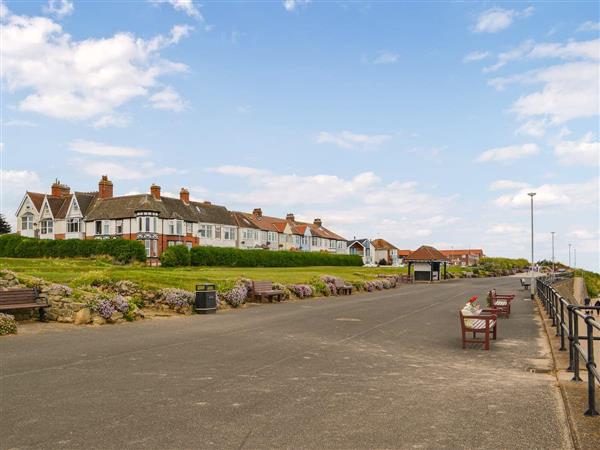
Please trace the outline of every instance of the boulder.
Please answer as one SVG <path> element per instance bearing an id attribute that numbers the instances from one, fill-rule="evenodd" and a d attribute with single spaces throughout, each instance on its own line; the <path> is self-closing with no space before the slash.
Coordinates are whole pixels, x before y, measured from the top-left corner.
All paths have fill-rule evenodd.
<path id="1" fill-rule="evenodd" d="M 93 319 L 93 324 L 98 325 L 103 325 L 107 323 L 106 319 L 100 316 L 94 316 Z"/>
<path id="2" fill-rule="evenodd" d="M 74 320 L 74 324 L 78 325 L 91 323 L 92 319 L 91 312 L 90 308 L 85 307 L 81 309 L 75 313 Z"/>

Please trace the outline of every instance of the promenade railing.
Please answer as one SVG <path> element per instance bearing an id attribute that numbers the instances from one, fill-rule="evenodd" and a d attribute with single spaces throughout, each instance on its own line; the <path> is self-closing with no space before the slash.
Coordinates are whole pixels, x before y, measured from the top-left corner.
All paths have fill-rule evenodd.
<path id="1" fill-rule="evenodd" d="M 596 405 L 596 383 L 600 384 L 600 373 L 594 358 L 594 341 L 600 341 L 600 306 L 574 305 L 563 298 L 553 286 L 571 275 L 556 277 L 553 282 L 549 277 L 539 277 L 536 281 L 537 294 L 552 322 L 552 326 L 556 328 L 556 335 L 560 340 L 560 351 L 567 351 L 566 344 L 568 340 L 569 362 L 568 372 L 573 372 L 572 381 L 576 382 L 583 381 L 580 377 L 580 362 L 584 362 L 587 371 L 588 399 L 588 407 L 584 414 L 588 416 L 595 416 L 599 415 Z M 580 325 L 583 325 L 584 331 L 580 330 Z"/>

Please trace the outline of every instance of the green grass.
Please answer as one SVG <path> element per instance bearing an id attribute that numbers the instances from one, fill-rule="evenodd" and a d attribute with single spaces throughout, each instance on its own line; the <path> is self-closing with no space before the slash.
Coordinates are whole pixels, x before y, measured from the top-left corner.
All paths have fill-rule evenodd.
<path id="1" fill-rule="evenodd" d="M 0 258 L 0 268 L 13 270 L 19 274 L 39 277 L 48 281 L 73 286 L 81 286 L 96 278 L 108 278 L 114 281 L 126 279 L 137 283 L 146 288 L 152 289 L 167 287 L 175 287 L 194 291 L 196 283 L 210 282 L 216 284 L 218 288 L 230 286 L 237 278 L 242 277 L 258 280 L 268 280 L 285 284 L 309 283 L 312 278 L 322 275 L 338 276 L 350 282 L 372 279 L 379 274 L 387 273 L 391 274 L 406 273 L 406 268 L 379 267 L 375 268 L 327 266 L 281 268 L 247 268 L 193 267 L 170 268 L 150 267 L 143 265 L 116 265 L 101 259 L 56 259 Z"/>

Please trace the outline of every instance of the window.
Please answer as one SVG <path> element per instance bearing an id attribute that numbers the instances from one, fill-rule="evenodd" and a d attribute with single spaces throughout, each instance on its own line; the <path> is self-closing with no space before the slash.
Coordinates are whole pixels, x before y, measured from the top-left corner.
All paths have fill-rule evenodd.
<path id="1" fill-rule="evenodd" d="M 51 219 L 45 219 L 41 221 L 41 234 L 49 234 L 53 233 L 53 220 Z"/>
<path id="2" fill-rule="evenodd" d="M 168 223 L 168 234 L 171 235 L 183 235 L 183 221 L 173 219 L 175 220 L 170 220 Z"/>
<path id="3" fill-rule="evenodd" d="M 106 235 L 110 234 L 110 221 L 106 220 L 105 220 L 103 221 L 102 222 L 103 234 Z"/>
<path id="4" fill-rule="evenodd" d="M 179 220 L 177 220 L 176 223 L 176 229 L 177 235 L 183 235 L 183 221 Z"/>
<path id="5" fill-rule="evenodd" d="M 168 247 L 171 247 L 175 245 L 175 241 L 168 241 Z"/>
<path id="6" fill-rule="evenodd" d="M 24 230 L 32 230 L 33 228 L 33 214 L 29 213 L 26 213 L 22 218 L 22 224 L 21 229 Z"/>
<path id="7" fill-rule="evenodd" d="M 223 227 L 223 239 L 228 240 L 235 240 L 235 229 L 230 227 Z"/>
<path id="8" fill-rule="evenodd" d="M 312 246 L 317 246 L 317 237 L 312 237 Z"/>
<path id="9" fill-rule="evenodd" d="M 201 224 L 199 227 L 199 231 L 198 233 L 199 237 L 205 238 L 212 239 L 213 226 L 211 225 Z M 220 227 L 216 227 L 219 228 L 219 234 L 220 232 Z"/>
<path id="10" fill-rule="evenodd" d="M 80 230 L 80 219 L 74 218 L 70 218 L 72 219 L 67 219 L 67 224 L 66 222 L 67 228 L 67 232 L 70 233 L 78 233 Z"/>
<path id="11" fill-rule="evenodd" d="M 250 229 L 243 229 L 242 235 L 243 239 L 248 240 L 258 240 L 258 233 L 256 230 Z"/>
<path id="12" fill-rule="evenodd" d="M 157 228 L 157 217 L 146 216 L 142 216 L 138 218 L 138 232 L 156 232 Z"/>
<path id="13" fill-rule="evenodd" d="M 78 212 L 79 210 L 79 209 L 78 205 L 76 201 L 74 201 L 72 205 L 72 209 L 74 212 Z"/>
<path id="14" fill-rule="evenodd" d="M 268 232 L 267 234 L 267 238 L 268 242 L 272 244 L 277 242 L 277 233 L 273 232 Z"/>
<path id="15" fill-rule="evenodd" d="M 330 240 L 329 244 L 330 248 L 335 248 L 336 246 L 336 241 L 334 240 Z"/>
<path id="16" fill-rule="evenodd" d="M 191 222 L 186 222 L 186 234 L 192 234 L 193 232 L 193 223 Z"/>
<path id="17" fill-rule="evenodd" d="M 96 221 L 95 224 L 95 234 L 98 235 L 102 234 L 102 221 Z M 141 222 L 141 219 L 140 220 Z"/>
<path id="18" fill-rule="evenodd" d="M 117 220 L 115 226 L 115 234 L 120 235 L 124 234 L 123 233 L 123 221 L 121 220 Z"/>
<path id="19" fill-rule="evenodd" d="M 155 240 L 146 239 L 144 242 L 147 257 L 156 257 L 157 255 L 157 241 Z"/>
<path id="20" fill-rule="evenodd" d="M 215 239 L 221 239 L 221 226 L 215 226 Z"/>

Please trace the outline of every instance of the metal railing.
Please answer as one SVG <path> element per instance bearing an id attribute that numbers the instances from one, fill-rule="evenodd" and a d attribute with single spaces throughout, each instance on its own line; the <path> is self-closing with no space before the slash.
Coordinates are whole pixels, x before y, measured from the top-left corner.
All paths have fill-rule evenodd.
<path id="1" fill-rule="evenodd" d="M 552 326 L 556 327 L 556 334 L 560 339 L 560 351 L 566 351 L 565 343 L 568 339 L 569 365 L 566 371 L 573 372 L 572 381 L 578 382 L 583 380 L 580 377 L 580 358 L 584 361 L 587 372 L 588 396 L 588 407 L 584 414 L 588 416 L 597 416 L 599 413 L 596 407 L 595 394 L 596 382 L 600 384 L 600 373 L 594 359 L 594 341 L 600 341 L 600 316 L 597 320 L 593 313 L 600 314 L 600 306 L 573 305 L 566 300 L 555 290 L 548 277 L 539 277 L 536 282 L 537 294 L 552 322 Z M 580 334 L 580 324 L 581 320 L 585 326 L 585 334 Z M 595 330 L 598 335 L 594 336 Z"/>

